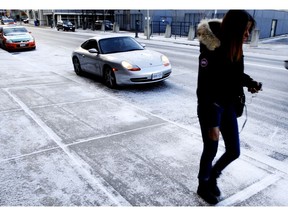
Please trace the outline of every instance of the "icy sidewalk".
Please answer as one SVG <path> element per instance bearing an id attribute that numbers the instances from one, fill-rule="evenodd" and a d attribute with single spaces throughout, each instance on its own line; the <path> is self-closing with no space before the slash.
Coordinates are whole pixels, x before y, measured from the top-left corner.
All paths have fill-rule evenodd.
<path id="1" fill-rule="evenodd" d="M 20 57 L 0 50 L 1 59 L 6 64 L 1 64 L 0 79 L 0 188 L 0 206 L 204 206 L 208 205 L 196 194 L 198 183 L 197 177 L 198 166 L 202 148 L 202 142 L 199 134 L 143 110 L 106 93 L 91 83 L 84 84 L 49 71 L 42 70 L 24 62 Z M 221 201 L 217 206 L 287 206 L 288 180 L 286 167 L 276 160 L 243 150 L 241 157 L 227 168 L 218 183 L 222 191 Z M 222 142 L 219 154 L 223 152 Z"/>

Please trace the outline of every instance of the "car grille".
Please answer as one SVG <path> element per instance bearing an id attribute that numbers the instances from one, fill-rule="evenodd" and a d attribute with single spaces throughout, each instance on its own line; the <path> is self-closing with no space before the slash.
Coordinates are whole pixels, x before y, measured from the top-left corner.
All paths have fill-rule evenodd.
<path id="1" fill-rule="evenodd" d="M 147 77 L 142 77 L 144 78 L 131 78 L 130 80 L 133 82 L 147 82 L 152 81 L 151 77 L 149 80 Z M 166 73 L 165 73 L 162 78 L 158 79 L 159 80 L 166 78 L 172 73 L 170 72 Z M 153 81 L 155 81 L 154 79 Z"/>
<path id="2" fill-rule="evenodd" d="M 15 43 L 25 43 L 29 42 L 28 38 L 27 40 L 16 40 L 18 39 L 12 41 Z"/>

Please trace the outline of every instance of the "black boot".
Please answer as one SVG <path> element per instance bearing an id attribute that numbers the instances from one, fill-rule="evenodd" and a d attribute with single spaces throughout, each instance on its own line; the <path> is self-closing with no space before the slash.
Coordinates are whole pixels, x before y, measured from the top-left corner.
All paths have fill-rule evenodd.
<path id="1" fill-rule="evenodd" d="M 197 194 L 208 203 L 211 204 L 215 205 L 216 204 L 219 202 L 216 196 L 213 194 L 212 193 L 209 186 L 209 182 L 208 181 L 200 180 L 199 181 L 199 185 L 197 190 Z"/>
<path id="2" fill-rule="evenodd" d="M 218 179 L 221 173 L 219 172 L 215 172 L 217 171 L 212 170 L 211 175 L 208 181 L 209 186 L 212 194 L 218 197 L 221 195 L 221 192 L 217 185 L 217 177 Z"/>
<path id="3" fill-rule="evenodd" d="M 211 177 L 208 182 L 210 189 L 211 193 L 217 197 L 219 197 L 221 194 L 221 192 L 218 186 L 217 185 L 217 179 L 212 177 Z"/>

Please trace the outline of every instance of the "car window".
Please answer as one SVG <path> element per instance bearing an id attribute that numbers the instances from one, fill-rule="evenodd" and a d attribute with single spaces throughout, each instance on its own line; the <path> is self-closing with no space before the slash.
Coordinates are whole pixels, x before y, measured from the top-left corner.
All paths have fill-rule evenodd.
<path id="1" fill-rule="evenodd" d="M 94 48 L 98 50 L 98 46 L 96 40 L 92 39 L 90 40 L 89 40 L 83 43 L 81 46 L 83 49 L 88 50 L 92 48 Z"/>
<path id="2" fill-rule="evenodd" d="M 101 53 L 106 54 L 110 53 L 123 52 L 131 51 L 136 50 L 143 50 L 144 48 L 136 41 L 133 38 L 129 37 L 116 37 L 114 38 L 108 38 L 102 39 L 99 41 L 99 45 L 101 52 Z"/>

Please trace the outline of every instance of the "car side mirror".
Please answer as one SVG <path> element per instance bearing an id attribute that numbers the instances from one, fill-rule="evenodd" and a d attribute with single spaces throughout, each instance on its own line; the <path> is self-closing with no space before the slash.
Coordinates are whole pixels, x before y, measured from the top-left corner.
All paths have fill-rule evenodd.
<path id="1" fill-rule="evenodd" d="M 97 54 L 98 53 L 97 49 L 93 48 L 92 48 L 88 50 L 89 53 L 93 53 Z"/>

